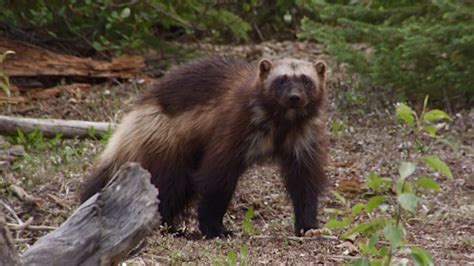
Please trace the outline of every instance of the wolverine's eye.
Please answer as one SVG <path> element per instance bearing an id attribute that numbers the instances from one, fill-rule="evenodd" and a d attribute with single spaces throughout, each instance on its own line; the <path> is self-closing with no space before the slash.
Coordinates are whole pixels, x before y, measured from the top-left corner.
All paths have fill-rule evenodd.
<path id="1" fill-rule="evenodd" d="M 304 75 L 302 75 L 301 78 L 302 82 L 305 87 L 309 87 L 312 86 L 312 82 L 311 80 L 308 76 Z"/>
<path id="2" fill-rule="evenodd" d="M 278 81 L 279 85 L 284 85 L 288 79 L 287 75 L 282 75 L 284 76 L 279 77 Z"/>

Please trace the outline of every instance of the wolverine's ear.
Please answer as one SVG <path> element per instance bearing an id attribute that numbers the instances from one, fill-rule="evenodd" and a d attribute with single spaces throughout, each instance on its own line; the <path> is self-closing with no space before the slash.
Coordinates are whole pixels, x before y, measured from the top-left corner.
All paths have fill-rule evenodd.
<path id="1" fill-rule="evenodd" d="M 318 60 L 314 65 L 316 70 L 318 74 L 318 75 L 323 76 L 325 75 L 327 66 L 326 67 L 326 63 L 324 61 Z"/>
<path id="2" fill-rule="evenodd" d="M 272 63 L 267 59 L 261 59 L 259 63 L 259 77 L 263 80 L 267 77 L 272 67 Z"/>

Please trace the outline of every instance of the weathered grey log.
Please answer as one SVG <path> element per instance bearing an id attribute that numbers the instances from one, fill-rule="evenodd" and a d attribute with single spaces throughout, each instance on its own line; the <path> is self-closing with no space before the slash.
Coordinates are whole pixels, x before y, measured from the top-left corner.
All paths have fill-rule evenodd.
<path id="1" fill-rule="evenodd" d="M 2 265 L 9 266 L 15 266 L 20 265 L 20 263 L 18 255 L 15 249 L 12 244 L 9 232 L 6 227 L 6 224 L 4 214 L 3 214 L 0 209 L 0 266 L 4 266 Z"/>
<path id="2" fill-rule="evenodd" d="M 18 117 L 2 116 L 0 114 L 0 135 L 17 135 L 17 127 L 24 133 L 28 134 L 38 128 L 44 137 L 55 137 L 59 132 L 63 138 L 74 138 L 76 137 L 82 139 L 91 137 L 91 132 L 90 128 L 94 128 L 94 137 L 101 138 L 105 132 L 109 131 L 109 128 L 113 129 L 116 125 L 112 123 L 71 120 L 49 119 L 42 119 Z"/>
<path id="3" fill-rule="evenodd" d="M 116 265 L 122 260 L 159 224 L 160 218 L 158 211 L 158 191 L 150 182 L 150 174 L 134 162 L 123 166 L 103 190 L 92 197 L 78 208 L 59 228 L 40 239 L 22 255 L 21 260 L 24 265 Z"/>

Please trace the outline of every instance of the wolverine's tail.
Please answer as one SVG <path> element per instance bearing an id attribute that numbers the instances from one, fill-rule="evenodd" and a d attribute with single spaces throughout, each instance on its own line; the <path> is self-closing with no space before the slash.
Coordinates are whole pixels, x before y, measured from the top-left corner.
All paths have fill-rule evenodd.
<path id="1" fill-rule="evenodd" d="M 110 168 L 112 167 L 97 167 L 99 168 L 95 169 L 93 173 L 91 174 L 83 185 L 81 190 L 80 199 L 81 204 L 105 187 L 105 186 L 110 179 L 111 177 L 111 173 Z"/>

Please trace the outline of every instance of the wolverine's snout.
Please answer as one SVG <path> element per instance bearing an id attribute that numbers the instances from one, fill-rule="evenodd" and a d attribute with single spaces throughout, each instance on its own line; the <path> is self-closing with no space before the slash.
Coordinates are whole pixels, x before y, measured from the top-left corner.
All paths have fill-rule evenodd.
<path id="1" fill-rule="evenodd" d="M 285 98 L 285 105 L 289 108 L 299 108 L 304 107 L 307 103 L 306 95 L 300 90 L 296 88 L 292 89 L 291 89 Z"/>

